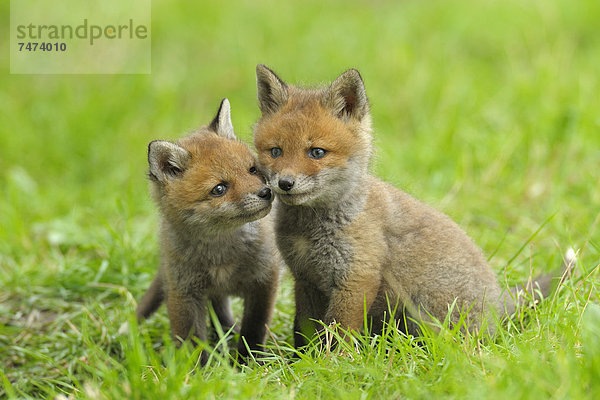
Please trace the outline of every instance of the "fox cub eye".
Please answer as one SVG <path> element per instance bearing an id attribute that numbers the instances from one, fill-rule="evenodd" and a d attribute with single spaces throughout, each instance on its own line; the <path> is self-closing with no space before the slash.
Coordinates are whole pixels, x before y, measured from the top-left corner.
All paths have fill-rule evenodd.
<path id="1" fill-rule="evenodd" d="M 256 167 L 252 166 L 249 170 L 249 173 L 253 175 L 257 174 L 258 171 L 257 171 Z"/>
<path id="2" fill-rule="evenodd" d="M 224 195 L 225 194 L 227 190 L 227 186 L 224 184 L 222 183 L 217 185 L 211 190 L 210 194 L 215 197 L 219 197 Z"/>
<path id="3" fill-rule="evenodd" d="M 315 159 L 319 159 L 323 158 L 326 155 L 327 151 L 321 148 L 311 148 L 308 153 L 309 157 Z"/>
<path id="4" fill-rule="evenodd" d="M 271 148 L 270 150 L 272 158 L 276 158 L 281 156 L 282 154 L 282 150 L 280 148 L 274 147 L 276 148 Z"/>

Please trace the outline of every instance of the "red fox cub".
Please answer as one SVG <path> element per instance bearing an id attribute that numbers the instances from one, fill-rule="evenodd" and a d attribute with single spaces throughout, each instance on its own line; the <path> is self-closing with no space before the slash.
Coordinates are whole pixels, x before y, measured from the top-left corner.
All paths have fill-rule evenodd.
<path id="1" fill-rule="evenodd" d="M 312 331 L 311 318 L 354 330 L 363 329 L 365 306 L 371 330 L 376 333 L 382 329 L 383 323 L 397 306 L 395 317 L 404 332 L 416 334 L 419 326 L 412 321 L 431 316 L 443 322 L 451 308 L 450 321 L 454 324 L 459 322 L 461 311 L 467 311 L 469 330 L 479 329 L 490 310 L 500 316 L 515 309 L 512 297 L 502 293 L 494 273 L 480 250 L 459 226 L 445 215 L 370 175 L 368 169 L 372 151 L 371 118 L 363 81 L 357 70 L 349 69 L 326 88 L 302 89 L 285 83 L 267 67 L 260 64 L 257 68 L 258 101 L 262 116 L 256 124 L 254 139 L 260 164 L 279 200 L 275 212 L 275 228 L 278 247 L 295 280 L 295 346 L 303 346 L 307 325 Z M 541 289 L 546 294 L 550 285 L 547 281 Z"/>
<path id="2" fill-rule="evenodd" d="M 207 304 L 209 300 L 222 326 L 228 330 L 234 323 L 228 295 L 240 296 L 245 302 L 238 349 L 241 355 L 247 355 L 246 343 L 250 350 L 258 350 L 265 341 L 266 327 L 272 315 L 281 262 L 275 244 L 271 223 L 265 217 L 270 211 L 273 197 L 257 167 L 255 157 L 246 144 L 236 140 L 230 118 L 230 104 L 225 98 L 211 124 L 174 143 L 163 141 L 152 141 L 148 148 L 149 174 L 152 195 L 160 211 L 160 233 L 161 262 L 157 275 L 136 309 L 138 320 L 147 319 L 165 300 L 173 336 L 180 341 L 192 334 L 201 340 L 206 340 Z M 207 353 L 202 353 L 202 364 L 207 361 Z"/>

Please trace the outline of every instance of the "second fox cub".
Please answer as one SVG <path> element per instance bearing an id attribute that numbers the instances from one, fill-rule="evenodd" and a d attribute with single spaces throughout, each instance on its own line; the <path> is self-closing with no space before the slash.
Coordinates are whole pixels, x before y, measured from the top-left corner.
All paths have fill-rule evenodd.
<path id="1" fill-rule="evenodd" d="M 172 333 L 175 338 L 186 339 L 191 333 L 201 340 L 206 340 L 207 305 L 210 301 L 221 324 L 227 329 L 234 325 L 228 295 L 236 295 L 244 298 L 244 309 L 238 349 L 243 356 L 247 354 L 245 341 L 251 350 L 258 350 L 266 337 L 266 325 L 272 316 L 280 265 L 271 225 L 265 217 L 270 211 L 273 196 L 257 169 L 255 158 L 248 146 L 236 140 L 231 122 L 229 101 L 224 99 L 214 120 L 210 125 L 174 143 L 163 141 L 151 141 L 148 150 L 149 172 L 153 196 L 161 213 L 160 228 L 161 262 L 157 275 L 139 304 L 136 313 L 139 319 L 147 318 L 165 301 L 167 306 Z M 202 363 L 206 362 L 206 353 L 202 352 Z"/>
<path id="2" fill-rule="evenodd" d="M 276 230 L 278 247 L 295 280 L 296 315 L 294 324 L 296 346 L 304 345 L 304 337 L 299 333 L 314 318 L 328 324 L 336 322 L 343 327 L 358 330 L 364 326 L 364 309 L 374 332 L 380 331 L 391 309 L 399 308 L 395 316 L 401 323 L 400 329 L 415 334 L 419 327 L 410 320 L 430 315 L 443 321 L 454 303 L 450 321 L 457 324 L 462 310 L 468 310 L 468 329 L 478 329 L 489 310 L 501 315 L 514 309 L 513 298 L 502 293 L 495 276 L 478 247 L 450 218 L 369 174 L 368 167 L 372 152 L 371 119 L 363 82 L 357 70 L 348 70 L 326 88 L 302 89 L 287 84 L 265 66 L 259 65 L 257 69 L 258 98 L 262 116 L 255 126 L 255 143 L 261 164 L 280 200 L 276 212 Z M 547 279 L 541 290 L 546 293 L 550 285 Z"/>

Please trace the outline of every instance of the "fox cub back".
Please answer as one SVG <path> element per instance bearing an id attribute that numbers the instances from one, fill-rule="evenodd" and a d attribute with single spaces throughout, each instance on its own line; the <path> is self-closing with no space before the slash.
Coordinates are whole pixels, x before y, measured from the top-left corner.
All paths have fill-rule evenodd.
<path id="1" fill-rule="evenodd" d="M 160 233 L 161 263 L 156 277 L 137 307 L 136 313 L 139 319 L 148 318 L 165 300 L 173 336 L 180 340 L 192 335 L 206 341 L 207 304 L 210 300 L 221 325 L 227 330 L 235 324 L 229 304 L 229 295 L 235 295 L 244 298 L 244 309 L 238 349 L 242 355 L 247 355 L 247 349 L 258 350 L 265 340 L 266 326 L 272 315 L 279 273 L 280 263 L 272 231 L 272 224 L 265 217 L 270 212 L 273 196 L 258 169 L 255 157 L 246 144 L 236 140 L 231 122 L 229 101 L 224 99 L 214 120 L 209 125 L 174 143 L 165 141 L 152 141 L 148 148 L 149 173 L 152 195 L 160 211 Z M 201 360 L 207 361 L 204 352 Z"/>
<path id="2" fill-rule="evenodd" d="M 258 100 L 262 115 L 255 127 L 254 140 L 260 163 L 280 201 L 276 210 L 276 230 L 278 247 L 295 280 L 296 317 L 294 326 L 296 346 L 303 345 L 307 326 L 312 330 L 311 319 L 320 320 L 327 324 L 335 322 L 346 328 L 360 330 L 364 325 L 365 305 L 370 328 L 377 333 L 394 308 L 402 330 L 415 334 L 419 329 L 410 319 L 421 320 L 429 315 L 443 321 L 452 306 L 451 323 L 458 323 L 462 310 L 467 310 L 469 330 L 479 328 L 485 315 L 491 311 L 502 314 L 511 300 L 502 295 L 494 274 L 479 248 L 450 218 L 369 174 L 368 167 L 372 152 L 371 119 L 363 81 L 357 70 L 348 70 L 326 88 L 302 89 L 285 83 L 267 67 L 259 65 L 257 69 Z"/>

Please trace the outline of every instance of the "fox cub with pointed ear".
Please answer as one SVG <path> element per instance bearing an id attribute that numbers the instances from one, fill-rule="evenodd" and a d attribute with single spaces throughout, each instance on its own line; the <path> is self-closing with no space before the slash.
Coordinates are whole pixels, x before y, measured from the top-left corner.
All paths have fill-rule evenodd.
<path id="1" fill-rule="evenodd" d="M 258 98 L 262 116 L 255 126 L 254 140 L 260 163 L 279 199 L 275 212 L 276 235 L 278 247 L 295 280 L 296 315 L 294 325 L 296 347 L 303 345 L 307 326 L 313 332 L 315 327 L 310 321 L 316 319 L 328 324 L 335 322 L 346 328 L 358 330 L 364 327 L 364 310 L 373 333 L 380 331 L 390 312 L 397 308 L 395 317 L 403 331 L 417 335 L 419 326 L 410 320 L 422 320 L 430 315 L 443 322 L 454 304 L 449 321 L 458 324 L 462 310 L 467 310 L 469 330 L 479 328 L 485 315 L 491 310 L 501 315 L 514 309 L 511 296 L 503 295 L 494 274 L 479 248 L 450 218 L 369 174 L 368 167 L 372 152 L 371 119 L 363 82 L 358 70 L 347 70 L 325 89 L 302 89 L 287 84 L 266 66 L 258 65 L 257 70 Z M 546 285 L 541 281 L 542 291 L 548 293 L 549 279 Z"/>
<path id="2" fill-rule="evenodd" d="M 240 296 L 245 302 L 238 349 L 242 356 L 247 355 L 246 342 L 250 350 L 258 350 L 265 341 L 266 329 L 272 315 L 281 262 L 275 245 L 271 222 L 265 217 L 270 212 L 273 197 L 257 167 L 255 157 L 246 144 L 236 140 L 230 118 L 230 106 L 228 100 L 224 98 L 213 123 L 173 143 L 166 141 L 152 141 L 148 148 L 149 173 L 152 195 L 160 210 L 160 235 L 161 263 L 156 277 L 137 307 L 136 314 L 140 320 L 148 318 L 165 300 L 173 336 L 177 339 L 184 339 L 191 335 L 206 341 L 207 305 L 210 301 L 222 326 L 227 330 L 235 324 L 228 295 Z M 207 355 L 203 351 L 202 362 L 206 363 Z"/>

